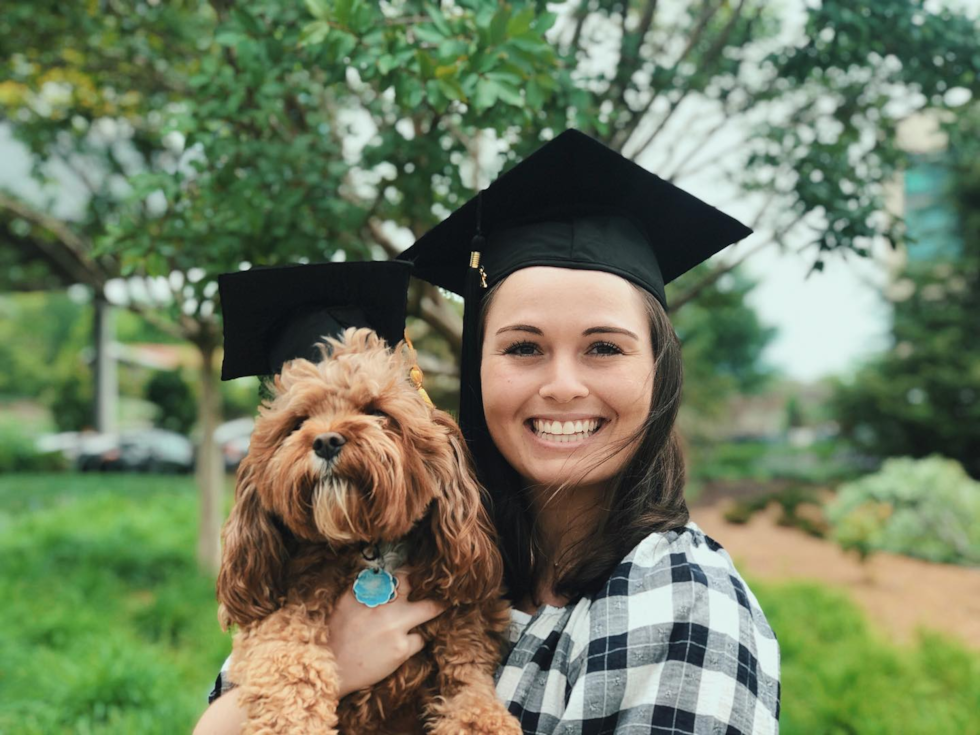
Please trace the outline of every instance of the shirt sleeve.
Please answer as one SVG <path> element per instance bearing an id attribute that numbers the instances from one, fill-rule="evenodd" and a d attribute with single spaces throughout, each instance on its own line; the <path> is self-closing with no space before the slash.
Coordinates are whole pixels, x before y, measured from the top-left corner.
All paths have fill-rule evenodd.
<path id="1" fill-rule="evenodd" d="M 588 641 L 569 667 L 565 710 L 553 732 L 559 735 L 598 733 L 633 735 L 652 733 L 712 733 L 765 735 L 778 732 L 779 696 L 779 652 L 776 638 L 751 592 L 736 572 L 726 552 L 708 537 L 701 535 L 696 546 L 687 544 L 658 555 L 640 553 L 623 561 L 590 608 Z"/>
<path id="2" fill-rule="evenodd" d="M 213 686 L 208 695 L 208 704 L 211 704 L 221 696 L 236 686 L 228 677 L 228 671 L 230 664 L 231 656 L 229 655 L 225 660 L 216 678 Z"/>

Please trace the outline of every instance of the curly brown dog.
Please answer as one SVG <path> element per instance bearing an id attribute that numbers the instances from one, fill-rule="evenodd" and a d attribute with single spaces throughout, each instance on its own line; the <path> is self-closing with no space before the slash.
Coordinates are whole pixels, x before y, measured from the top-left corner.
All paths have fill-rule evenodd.
<path id="1" fill-rule="evenodd" d="M 248 453 L 238 473 L 235 504 L 223 532 L 223 560 L 217 586 L 222 626 L 238 625 L 229 676 L 238 686 L 250 733 L 507 733 L 521 734 L 521 728 L 496 697 L 493 680 L 509 609 L 501 597 L 502 563 L 459 430 L 448 415 L 428 405 L 407 379 L 414 355 L 408 348 L 390 350 L 372 330 L 350 328 L 338 339 L 327 338 L 323 361 L 291 360 L 274 380 L 273 397 L 261 406 Z M 374 687 L 338 699 L 338 686 L 326 622 L 338 597 L 348 591 L 372 557 L 365 550 L 379 548 L 404 558 L 412 599 L 437 599 L 450 605 L 446 612 L 419 628 L 427 648 Z"/>

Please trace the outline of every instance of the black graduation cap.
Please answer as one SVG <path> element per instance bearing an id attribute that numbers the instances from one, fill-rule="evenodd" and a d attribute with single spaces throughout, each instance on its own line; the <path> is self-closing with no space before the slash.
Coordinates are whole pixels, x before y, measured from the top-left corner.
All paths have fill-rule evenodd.
<path id="1" fill-rule="evenodd" d="M 536 265 L 603 271 L 617 274 L 649 291 L 667 308 L 664 286 L 727 246 L 747 236 L 752 231 L 738 221 L 648 171 L 580 131 L 567 130 L 523 160 L 423 236 L 400 256 L 415 263 L 415 275 L 465 297 L 463 348 L 461 371 L 461 423 L 468 440 L 484 426 L 479 380 L 479 348 L 476 342 L 481 298 L 486 289 L 518 269 Z"/>
<path id="2" fill-rule="evenodd" d="M 402 338 L 405 326 L 408 284 L 412 268 L 410 262 L 390 261 L 329 263 L 253 269 L 219 276 L 218 281 L 224 320 L 224 355 L 221 380 L 253 375 L 277 374 L 285 362 L 298 356 L 319 362 L 321 353 L 314 345 L 326 336 L 336 336 L 349 327 L 369 327 L 393 346 Z"/>

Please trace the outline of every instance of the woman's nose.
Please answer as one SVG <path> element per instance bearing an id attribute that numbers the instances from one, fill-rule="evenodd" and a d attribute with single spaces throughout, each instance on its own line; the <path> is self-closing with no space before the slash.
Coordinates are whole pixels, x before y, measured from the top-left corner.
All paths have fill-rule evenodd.
<path id="1" fill-rule="evenodd" d="M 539 389 L 539 395 L 545 398 L 554 400 L 559 403 L 566 403 L 576 398 L 589 396 L 589 389 L 585 379 L 574 358 L 565 358 L 557 357 L 550 362 L 546 378 Z"/>

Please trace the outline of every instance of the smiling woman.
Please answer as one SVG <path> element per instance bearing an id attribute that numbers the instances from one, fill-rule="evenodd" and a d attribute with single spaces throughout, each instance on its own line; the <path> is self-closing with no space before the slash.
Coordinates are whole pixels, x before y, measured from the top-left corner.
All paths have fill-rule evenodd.
<path id="1" fill-rule="evenodd" d="M 525 733 L 646 732 L 772 733 L 779 729 L 779 648 L 765 615 L 724 549 L 690 520 L 683 494 L 684 464 L 675 424 L 683 383 L 680 345 L 666 312 L 665 284 L 751 231 L 746 227 L 576 131 L 567 131 L 522 162 L 424 236 L 405 254 L 421 277 L 466 297 L 460 419 L 481 479 L 490 491 L 512 611 L 511 648 L 497 676 L 497 693 L 520 720 Z"/>

